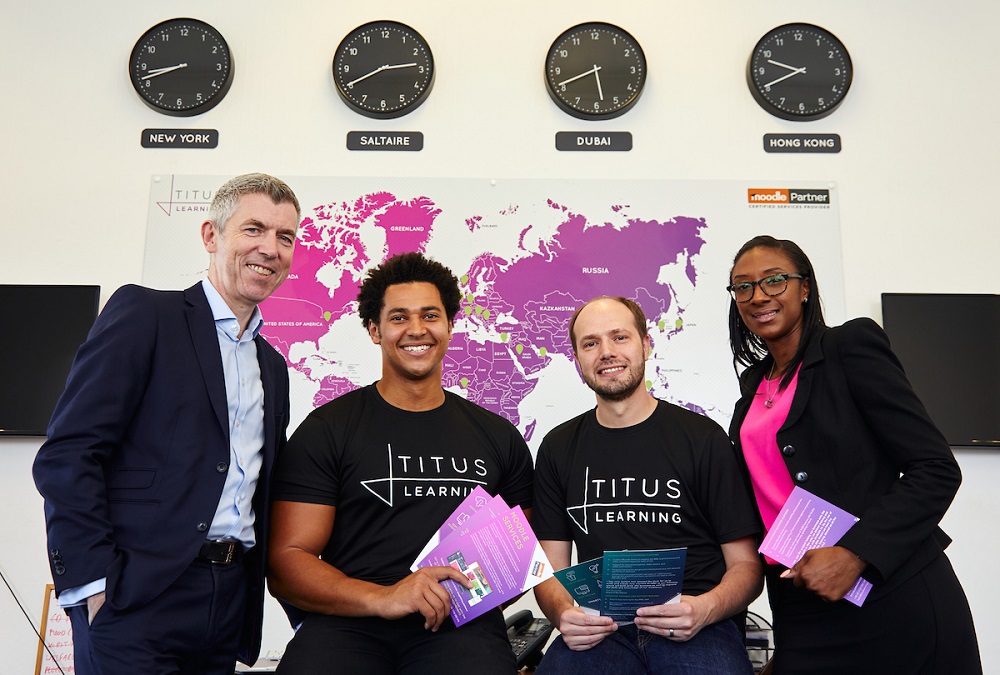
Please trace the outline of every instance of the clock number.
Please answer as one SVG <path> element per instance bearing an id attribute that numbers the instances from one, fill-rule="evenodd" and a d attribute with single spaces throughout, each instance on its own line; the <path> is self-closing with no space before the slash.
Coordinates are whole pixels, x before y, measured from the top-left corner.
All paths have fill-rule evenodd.
<path id="1" fill-rule="evenodd" d="M 801 33 L 795 33 L 793 36 L 795 41 L 802 41 L 803 39 L 803 34 Z"/>
<path id="2" fill-rule="evenodd" d="M 624 52 L 624 56 L 625 58 L 629 58 L 630 56 L 630 49 L 625 49 Z"/>
<path id="3" fill-rule="evenodd" d="M 382 30 L 384 31 L 381 31 L 381 38 L 386 39 L 390 37 L 390 32 L 386 30 Z"/>
<path id="4" fill-rule="evenodd" d="M 169 41 L 169 34 L 163 33 L 165 34 L 161 34 L 161 40 L 162 42 L 166 42 Z"/>
<path id="5" fill-rule="evenodd" d="M 218 48 L 217 46 L 213 46 L 212 49 L 212 55 L 217 54 L 218 50 Z"/>
<path id="6" fill-rule="evenodd" d="M 823 97 L 819 97 L 817 100 L 817 104 L 822 107 L 825 103 L 825 101 Z"/>
<path id="7" fill-rule="evenodd" d="M 401 94 L 400 93 L 399 98 L 400 103 L 404 103 L 406 99 L 405 98 L 405 94 Z"/>
<path id="8" fill-rule="evenodd" d="M 829 51 L 828 54 L 828 58 L 833 60 L 835 53 L 834 51 Z"/>
<path id="9" fill-rule="evenodd" d="M 217 63 L 216 66 L 217 71 L 222 71 L 223 67 L 221 63 Z"/>
<path id="10" fill-rule="evenodd" d="M 368 35 L 366 35 L 362 37 L 362 40 L 364 44 L 370 44 L 370 36 Z"/>
<path id="11" fill-rule="evenodd" d="M 571 41 L 574 47 L 575 46 L 579 46 L 581 43 L 579 37 L 573 37 Z"/>
<path id="12" fill-rule="evenodd" d="M 568 56 L 568 51 L 565 49 L 561 49 L 558 53 L 561 58 L 567 58 Z"/>
<path id="13" fill-rule="evenodd" d="M 776 38 L 775 41 L 776 46 L 784 46 L 784 42 L 783 38 Z"/>
<path id="14" fill-rule="evenodd" d="M 351 47 L 348 51 L 351 56 L 356 56 L 358 52 L 357 48 L 355 47 Z"/>
<path id="15" fill-rule="evenodd" d="M 383 98 L 381 101 L 381 108 L 385 108 L 386 106 L 386 102 Z"/>
<path id="16" fill-rule="evenodd" d="M 147 53 L 150 54 L 154 54 L 156 50 L 155 46 L 149 44 L 146 48 Z"/>
<path id="17" fill-rule="evenodd" d="M 350 68 L 348 64 L 343 64 L 341 67 L 341 73 L 346 74 L 350 72 Z"/>
<path id="18" fill-rule="evenodd" d="M 418 56 L 419 54 L 419 49 L 415 47 L 414 49 L 413 47 L 413 56 Z"/>
<path id="19" fill-rule="evenodd" d="M 189 29 L 185 27 L 180 29 L 180 36 L 185 37 L 189 36 Z"/>
<path id="20" fill-rule="evenodd" d="M 183 104 L 183 102 L 181 98 L 178 98 L 176 101 L 176 105 L 180 108 Z"/>
<path id="21" fill-rule="evenodd" d="M 595 41 L 599 40 L 600 36 L 600 33 L 596 31 L 592 31 L 594 32 L 591 32 L 591 41 Z"/>

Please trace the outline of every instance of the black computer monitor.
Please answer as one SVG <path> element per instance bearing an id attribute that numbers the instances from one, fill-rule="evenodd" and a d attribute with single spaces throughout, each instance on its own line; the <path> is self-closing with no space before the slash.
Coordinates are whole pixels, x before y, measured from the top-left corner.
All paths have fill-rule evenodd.
<path id="1" fill-rule="evenodd" d="M 0 332 L 0 435 L 44 436 L 55 405 L 63 389 L 76 351 L 86 338 L 97 315 L 101 287 L 92 285 L 0 285 L 0 317 L 4 325 Z"/>
<path id="2" fill-rule="evenodd" d="M 1000 448 L 1000 295 L 984 294 L 948 294 L 882 293 L 883 325 L 914 389 L 923 402 L 933 420 L 952 446 Z"/>

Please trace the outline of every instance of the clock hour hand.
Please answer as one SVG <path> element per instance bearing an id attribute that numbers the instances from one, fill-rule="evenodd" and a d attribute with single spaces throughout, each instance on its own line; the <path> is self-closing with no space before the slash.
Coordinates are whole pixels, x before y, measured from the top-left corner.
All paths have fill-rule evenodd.
<path id="1" fill-rule="evenodd" d="M 383 66 L 382 69 L 387 70 L 404 68 L 415 67 L 419 64 L 414 62 L 410 63 Z"/>
<path id="2" fill-rule="evenodd" d="M 806 67 L 805 67 L 795 69 L 791 72 L 768 83 L 763 86 L 766 88 L 768 88 L 776 84 L 794 76 L 801 73 L 806 73 Z"/>
<path id="3" fill-rule="evenodd" d="M 781 67 L 785 68 L 791 71 L 795 71 L 800 70 L 792 66 L 769 59 L 768 58 L 767 63 Z"/>
<path id="4" fill-rule="evenodd" d="M 602 67 L 596 65 L 591 69 L 586 71 L 578 75 L 563 81 L 556 86 L 562 86 L 591 74 L 596 74 Z"/>
<path id="5" fill-rule="evenodd" d="M 152 69 L 147 74 L 139 79 L 143 80 L 147 80 L 172 71 L 187 67 L 189 65 L 185 63 L 181 63 L 174 66 Z"/>

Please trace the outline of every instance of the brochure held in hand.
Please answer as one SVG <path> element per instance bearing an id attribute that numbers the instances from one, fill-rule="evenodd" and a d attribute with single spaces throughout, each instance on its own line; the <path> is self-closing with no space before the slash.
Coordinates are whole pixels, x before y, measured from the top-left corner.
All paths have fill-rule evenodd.
<path id="1" fill-rule="evenodd" d="M 552 569 L 520 506 L 511 509 L 500 496 L 490 497 L 480 486 L 449 517 L 425 548 L 430 550 L 414 563 L 413 569 L 431 566 L 451 566 L 463 573 L 472 583 L 471 590 L 449 579 L 441 582 L 451 597 L 450 615 L 455 625 L 460 626 L 524 592 L 552 576 Z"/>

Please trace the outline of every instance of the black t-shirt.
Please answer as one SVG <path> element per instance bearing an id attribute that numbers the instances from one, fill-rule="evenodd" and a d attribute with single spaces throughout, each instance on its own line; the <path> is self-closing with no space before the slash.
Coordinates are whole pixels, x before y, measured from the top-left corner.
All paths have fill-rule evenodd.
<path id="1" fill-rule="evenodd" d="M 734 450 L 725 432 L 711 419 L 660 400 L 651 417 L 628 428 L 607 428 L 600 425 L 593 409 L 553 429 L 542 442 L 536 464 L 532 527 L 539 540 L 574 541 L 580 562 L 601 556 L 605 550 L 641 550 L 688 547 L 683 592 L 693 596 L 713 589 L 727 570 L 719 545 L 759 533 L 756 512 L 739 471 Z"/>
<path id="2" fill-rule="evenodd" d="M 321 557 L 351 577 L 389 586 L 410 574 L 409 566 L 431 536 L 478 484 L 492 495 L 500 494 L 510 506 L 531 507 L 532 470 L 530 453 L 517 428 L 499 416 L 446 391 L 444 405 L 430 411 L 410 412 L 389 405 L 371 385 L 341 396 L 313 411 L 298 427 L 277 460 L 273 490 L 274 499 L 336 506 L 333 533 Z"/>

